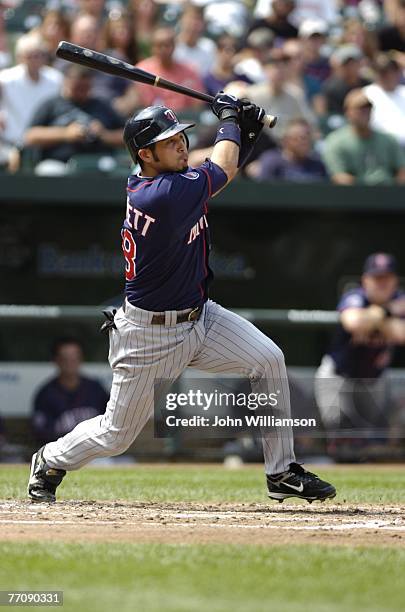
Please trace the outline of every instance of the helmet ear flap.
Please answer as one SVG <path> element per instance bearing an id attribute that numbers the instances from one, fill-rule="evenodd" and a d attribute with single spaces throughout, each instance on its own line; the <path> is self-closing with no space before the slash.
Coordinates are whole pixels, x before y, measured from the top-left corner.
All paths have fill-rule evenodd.
<path id="1" fill-rule="evenodd" d="M 187 150 L 189 150 L 190 145 L 188 136 L 186 132 L 184 131 L 183 130 L 183 134 L 185 138 L 186 142 Z"/>
<path id="2" fill-rule="evenodd" d="M 135 144 L 135 140 L 131 137 L 126 143 L 127 148 L 134 163 L 137 164 L 138 162 L 138 150 Z"/>

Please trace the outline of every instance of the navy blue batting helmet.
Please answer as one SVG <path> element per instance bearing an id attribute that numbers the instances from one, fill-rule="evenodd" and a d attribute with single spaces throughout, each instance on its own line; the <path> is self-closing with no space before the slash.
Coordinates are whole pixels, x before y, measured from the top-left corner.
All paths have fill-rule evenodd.
<path id="1" fill-rule="evenodd" d="M 128 119 L 124 127 L 123 138 L 125 143 L 134 162 L 136 163 L 138 150 L 165 139 L 194 126 L 196 124 L 185 124 L 179 122 L 174 112 L 170 109 L 164 106 L 152 106 L 145 109 Z"/>

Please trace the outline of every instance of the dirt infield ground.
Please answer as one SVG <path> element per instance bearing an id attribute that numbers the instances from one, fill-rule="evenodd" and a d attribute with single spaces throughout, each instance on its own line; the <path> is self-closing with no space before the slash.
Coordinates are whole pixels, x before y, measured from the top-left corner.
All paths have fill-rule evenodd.
<path id="1" fill-rule="evenodd" d="M 180 503 L 111 502 L 107 501 L 61 502 L 53 505 L 8 500 L 0 502 L 0 520 L 2 540 L 17 541 L 96 541 L 182 543 L 224 543 L 269 545 L 274 544 L 303 543 L 360 546 L 386 546 L 405 547 L 405 507 L 401 505 L 363 505 L 357 506 L 331 502 L 295 505 L 286 503 L 206 504 L 186 502 Z"/>

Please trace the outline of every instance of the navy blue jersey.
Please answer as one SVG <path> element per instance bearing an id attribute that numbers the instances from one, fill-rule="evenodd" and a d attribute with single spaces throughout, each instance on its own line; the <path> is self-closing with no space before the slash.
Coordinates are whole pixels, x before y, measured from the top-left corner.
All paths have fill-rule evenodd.
<path id="1" fill-rule="evenodd" d="M 227 183 L 227 177 L 224 171 L 210 160 L 206 160 L 200 167 L 183 172 L 168 172 L 152 178 L 131 175 L 128 180 L 127 214 L 122 229 L 122 244 L 126 265 L 126 277 L 125 294 L 131 304 L 150 311 L 180 310 L 201 305 L 207 300 L 209 283 L 213 276 L 208 264 L 209 246 L 209 232 L 207 218 L 207 201 Z"/>
<path id="2" fill-rule="evenodd" d="M 339 325 L 329 354 L 333 359 L 336 365 L 336 373 L 343 376 L 353 378 L 378 378 L 391 363 L 393 356 L 394 346 L 387 344 L 379 331 L 365 337 L 357 336 L 346 331 L 343 326 Z M 342 297 L 337 307 L 339 313 L 349 308 L 365 308 L 371 305 L 363 288 L 358 288 L 345 293 Z M 405 317 L 405 308 L 404 303 L 405 293 L 397 291 L 391 299 L 390 304 L 401 306 L 396 314 L 401 317 Z"/>
<path id="3" fill-rule="evenodd" d="M 78 423 L 104 413 L 108 399 L 108 395 L 102 386 L 95 380 L 81 377 L 78 387 L 73 390 L 67 389 L 61 385 L 58 378 L 54 378 L 40 388 L 34 400 L 34 410 L 32 418 L 33 427 L 38 438 L 43 442 L 50 442 L 71 431 Z"/>

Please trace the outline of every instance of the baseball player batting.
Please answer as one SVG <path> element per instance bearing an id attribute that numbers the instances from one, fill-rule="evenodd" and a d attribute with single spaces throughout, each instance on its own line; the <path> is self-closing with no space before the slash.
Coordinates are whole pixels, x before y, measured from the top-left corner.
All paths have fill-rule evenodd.
<path id="1" fill-rule="evenodd" d="M 108 324 L 110 340 L 109 360 L 113 373 L 111 394 L 104 414 L 78 424 L 70 433 L 44 446 L 33 455 L 28 488 L 29 497 L 35 502 L 55 502 L 57 488 L 68 471 L 79 469 L 95 458 L 119 455 L 128 449 L 153 413 L 154 383 L 157 379 L 176 380 L 188 366 L 213 373 L 232 373 L 248 377 L 253 390 L 273 394 L 279 391 L 278 414 L 281 418 L 290 418 L 290 398 L 283 353 L 272 341 L 248 321 L 218 305 L 208 297 L 208 288 L 213 275 L 209 267 L 209 233 L 207 217 L 209 199 L 225 188 L 248 158 L 263 126 L 264 109 L 220 92 L 212 102 L 212 110 L 220 121 L 211 158 L 195 169 L 188 166 L 188 141 L 186 131 L 195 124 L 181 124 L 172 110 L 162 106 L 149 107 L 128 120 L 124 129 L 124 140 L 134 162 L 139 163 L 141 171 L 128 179 L 126 216 L 122 229 L 122 247 L 126 265 L 125 302 Z M 284 428 L 262 436 L 269 497 L 281 501 L 292 496 L 311 501 L 335 497 L 336 492 L 333 486 L 305 469 L 295 461 L 292 430 Z"/>

